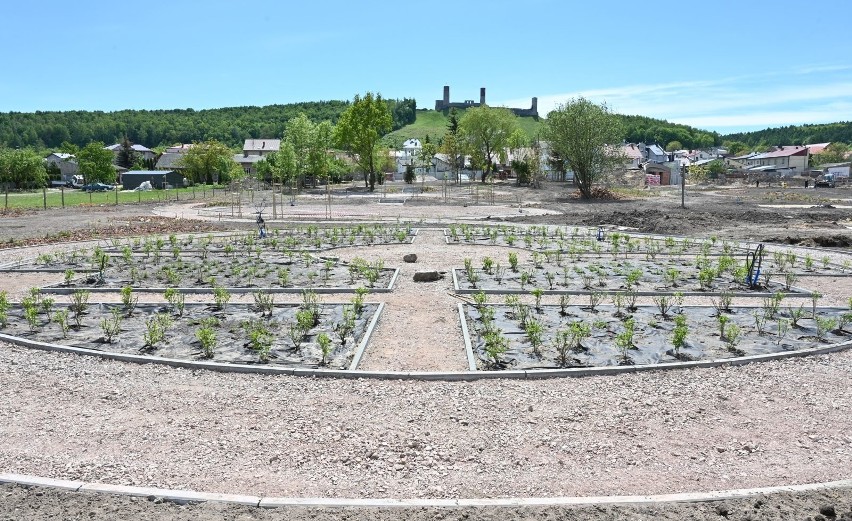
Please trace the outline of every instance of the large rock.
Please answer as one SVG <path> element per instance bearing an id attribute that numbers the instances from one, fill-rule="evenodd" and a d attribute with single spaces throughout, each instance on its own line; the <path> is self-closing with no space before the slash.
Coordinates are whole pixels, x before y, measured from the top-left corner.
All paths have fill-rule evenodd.
<path id="1" fill-rule="evenodd" d="M 403 256 L 403 261 L 407 263 L 415 263 L 417 260 L 417 255 L 412 253 L 413 254 L 407 254 Z"/>
<path id="2" fill-rule="evenodd" d="M 416 272 L 413 278 L 414 282 L 432 282 L 440 280 L 444 277 L 443 273 L 435 271 L 425 271 L 423 272 Z"/>

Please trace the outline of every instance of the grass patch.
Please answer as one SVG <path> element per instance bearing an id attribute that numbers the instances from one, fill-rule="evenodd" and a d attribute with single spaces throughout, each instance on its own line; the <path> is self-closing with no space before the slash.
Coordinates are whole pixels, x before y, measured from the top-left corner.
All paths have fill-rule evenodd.
<path id="1" fill-rule="evenodd" d="M 441 112 L 430 110 L 417 110 L 415 122 L 382 137 L 384 145 L 393 148 L 400 148 L 402 143 L 406 140 L 412 138 L 424 140 L 427 134 L 432 142 L 437 142 L 447 131 L 448 117 Z M 542 121 L 529 117 L 518 117 L 518 125 L 527 135 L 531 139 L 535 138 L 541 129 Z M 459 117 L 463 116 L 464 110 L 458 110 Z"/>
<path id="2" fill-rule="evenodd" d="M 113 191 L 87 193 L 77 189 L 64 189 L 64 207 L 92 205 L 116 205 L 116 196 L 119 204 L 146 203 L 153 202 L 201 199 L 205 197 L 211 197 L 213 193 L 210 186 L 198 186 L 194 187 L 163 190 L 142 191 L 138 192 L 128 191 L 121 191 L 117 193 Z M 5 193 L 0 193 L 0 209 L 40 209 L 44 207 L 44 196 L 41 190 L 32 192 L 10 192 L 7 199 Z M 59 208 L 63 206 L 63 195 L 59 189 L 47 189 L 47 208 Z"/>

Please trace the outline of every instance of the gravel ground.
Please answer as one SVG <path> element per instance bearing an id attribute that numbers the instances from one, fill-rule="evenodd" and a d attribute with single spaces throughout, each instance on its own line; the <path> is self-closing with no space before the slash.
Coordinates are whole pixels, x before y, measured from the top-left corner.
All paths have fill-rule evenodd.
<path id="1" fill-rule="evenodd" d="M 0 346 L 0 468 L 5 472 L 108 483 L 261 495 L 308 497 L 407 497 L 430 498 L 655 494 L 808 483 L 846 478 L 852 457 L 852 391 L 845 383 L 852 375 L 852 352 L 734 367 L 544 381 L 490 380 L 466 383 L 311 379 L 215 373 L 129 364 Z M 365 368 L 404 370 L 463 369 L 465 362 L 450 278 L 431 284 L 413 284 L 410 276 L 418 269 L 449 270 L 464 258 L 505 257 L 506 252 L 469 246 L 443 247 L 438 232 L 425 230 L 414 244 L 335 251 L 342 258 L 380 258 L 403 269 L 395 293 L 369 297 L 389 304 L 363 362 Z M 4 486 L 0 491 L 0 518 L 115 517 L 149 519 L 278 519 L 281 513 L 212 505 L 185 507 L 124 498 L 98 497 Z M 579 518 L 584 519 L 636 518 L 641 519 L 719 518 L 714 505 L 684 505 L 658 508 L 512 509 L 451 510 L 419 509 L 403 512 L 413 519 Z M 730 502 L 730 515 L 766 519 L 815 516 L 824 501 L 836 503 L 838 513 L 852 509 L 847 494 L 770 497 L 762 510 L 754 501 Z M 293 519 L 392 519 L 401 511 L 298 509 L 286 513 Z M 823 305 L 842 305 L 851 291 L 846 278 L 803 278 L 798 283 L 824 292 Z M 22 277 L 2 282 L 15 295 L 38 280 Z M 418 264 L 403 265 L 402 254 L 418 253 Z M 746 237 L 751 229 L 730 236 Z"/>

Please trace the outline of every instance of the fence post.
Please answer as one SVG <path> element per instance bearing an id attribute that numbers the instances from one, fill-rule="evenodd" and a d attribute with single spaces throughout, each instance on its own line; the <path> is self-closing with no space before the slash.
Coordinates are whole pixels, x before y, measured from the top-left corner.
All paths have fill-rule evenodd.
<path id="1" fill-rule="evenodd" d="M 64 186 L 59 188 L 61 188 L 61 205 L 63 209 L 65 207 L 64 196 Z"/>
<path id="2" fill-rule="evenodd" d="M 46 187 L 43 187 L 43 207 L 46 211 L 47 207 L 47 204 Z"/>

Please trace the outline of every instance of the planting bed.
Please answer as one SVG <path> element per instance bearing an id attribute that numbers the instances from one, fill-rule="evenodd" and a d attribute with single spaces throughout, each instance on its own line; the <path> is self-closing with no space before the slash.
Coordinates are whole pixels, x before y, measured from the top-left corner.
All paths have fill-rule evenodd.
<path id="1" fill-rule="evenodd" d="M 810 307 L 795 306 L 769 314 L 765 308 L 734 307 L 723 313 L 724 328 L 714 307 L 675 306 L 663 317 L 657 307 L 640 306 L 629 312 L 605 305 L 596 309 L 572 305 L 535 307 L 523 304 L 509 296 L 510 304 L 465 305 L 465 312 L 478 370 L 512 369 L 519 370 L 665 363 L 683 361 L 712 360 L 797 350 L 846 342 L 852 338 L 849 326 L 852 313 L 834 308 L 817 308 L 815 320 Z M 675 348 L 676 315 L 685 327 L 681 343 Z"/>
<path id="2" fill-rule="evenodd" d="M 163 238 L 127 240 L 123 245 L 116 240 L 109 246 L 41 254 L 36 258 L 7 264 L 3 271 L 48 272 L 63 273 L 64 282 L 48 287 L 51 292 L 67 292 L 79 288 L 107 290 L 129 286 L 151 290 L 175 287 L 208 291 L 213 287 L 242 288 L 267 288 L 282 291 L 306 288 L 332 288 L 348 291 L 360 286 L 390 289 L 396 269 L 385 268 L 382 261 L 369 262 L 360 258 L 343 264 L 336 259 L 319 257 L 307 251 L 286 247 L 275 238 L 259 240 L 252 235 L 231 235 L 215 238 L 211 236 L 178 238 L 173 235 L 167 240 Z"/>
<path id="3" fill-rule="evenodd" d="M 35 341 L 124 354 L 143 354 L 172 359 L 199 360 L 238 364 L 266 364 L 284 367 L 350 369 L 356 349 L 368 340 L 365 335 L 379 308 L 377 304 L 364 304 L 360 313 L 355 313 L 351 304 L 312 304 L 317 314 L 316 323 L 302 324 L 300 312 L 312 307 L 303 305 L 274 305 L 263 313 L 257 307 L 240 304 L 227 304 L 221 309 L 214 305 L 186 304 L 181 315 L 175 306 L 168 304 L 140 304 L 128 315 L 128 308 L 120 304 L 89 304 L 81 315 L 79 328 L 74 322 L 74 305 L 57 305 L 47 314 L 40 304 L 35 314 L 28 319 L 22 306 L 16 304 L 8 313 L 8 324 L 0 330 L 3 334 Z M 107 342 L 106 329 L 118 317 L 118 324 L 113 337 Z M 323 356 L 320 338 L 324 334 L 329 340 Z M 66 313 L 64 320 L 57 316 Z M 204 342 L 209 346 L 205 353 Z"/>

